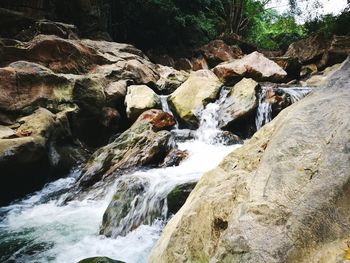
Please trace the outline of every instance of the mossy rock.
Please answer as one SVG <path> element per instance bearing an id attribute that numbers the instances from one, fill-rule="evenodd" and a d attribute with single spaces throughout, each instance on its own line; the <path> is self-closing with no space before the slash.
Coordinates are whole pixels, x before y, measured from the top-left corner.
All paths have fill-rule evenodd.
<path id="1" fill-rule="evenodd" d="M 196 186 L 196 182 L 188 182 L 190 183 L 185 183 L 181 185 L 176 186 L 168 195 L 167 198 L 168 211 L 168 215 L 175 214 L 183 205 L 186 201 L 191 192 L 194 188 Z"/>
<path id="2" fill-rule="evenodd" d="M 110 258 L 106 257 L 94 257 L 90 258 L 84 259 L 78 262 L 79 263 L 126 263 L 118 260 L 114 260 Z"/>

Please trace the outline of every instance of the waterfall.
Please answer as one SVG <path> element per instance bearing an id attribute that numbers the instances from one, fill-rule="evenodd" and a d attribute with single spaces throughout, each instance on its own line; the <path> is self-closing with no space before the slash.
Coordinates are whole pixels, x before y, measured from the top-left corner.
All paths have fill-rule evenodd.
<path id="1" fill-rule="evenodd" d="M 96 256 L 105 256 L 131 263 L 142 263 L 147 261 L 148 254 L 158 239 L 163 228 L 169 216 L 166 197 L 174 187 L 187 183 L 196 183 L 204 173 L 216 167 L 226 155 L 233 151 L 239 145 L 224 146 L 215 141 L 215 133 L 219 132 L 217 124 L 218 103 L 211 103 L 198 115 L 200 126 L 196 133 L 196 139 L 178 143 L 179 149 L 189 152 L 189 157 L 176 167 L 144 169 L 122 176 L 115 181 L 113 185 L 104 190 L 107 194 L 102 199 L 96 199 L 94 193 L 82 200 L 74 200 L 67 203 L 63 203 L 64 196 L 75 184 L 79 173 L 79 169 L 73 171 L 67 178 L 58 180 L 47 185 L 40 191 L 33 194 L 22 201 L 16 202 L 6 207 L 0 208 L 0 257 L 0 262 L 7 262 L 7 261 L 32 263 L 37 262 L 70 262 L 74 263 L 84 258 Z M 127 213 L 117 226 L 113 229 L 112 238 L 99 235 L 102 217 L 115 192 L 124 183 L 142 182 L 144 190 L 135 196 Z M 167 104 L 163 103 L 163 109 L 167 112 Z M 163 97 L 163 102 L 168 101 Z"/>
<path id="2" fill-rule="evenodd" d="M 275 87 L 277 88 L 269 87 L 262 87 L 262 88 L 258 95 L 258 105 L 256 117 L 255 122 L 257 130 L 261 129 L 265 124 L 269 123 L 272 119 L 272 103 L 274 103 L 273 97 L 275 96 L 276 90 L 288 97 L 284 100 L 291 104 L 295 103 L 303 98 L 312 92 L 312 88 L 308 87 Z"/>
<path id="3" fill-rule="evenodd" d="M 203 110 L 199 111 L 196 115 L 200 122 L 199 127 L 196 132 L 196 138 L 200 141 L 210 144 L 220 144 L 220 140 L 218 137 L 223 131 L 218 128 L 219 120 L 220 105 L 226 98 L 231 89 L 224 87 L 221 91 L 219 99 L 213 103 L 209 103 Z"/>
<path id="4" fill-rule="evenodd" d="M 312 88 L 308 87 L 293 87 L 291 88 L 279 88 L 282 90 L 287 94 L 288 94 L 291 100 L 291 103 L 294 103 L 300 100 L 309 94 L 312 90 Z"/>
<path id="5" fill-rule="evenodd" d="M 258 95 L 258 105 L 256 119 L 255 121 L 257 130 L 259 130 L 262 126 L 271 121 L 272 117 L 272 105 L 267 101 L 266 97 L 267 93 L 273 88 L 267 87 L 269 88 L 262 88 L 260 93 Z"/>
<path id="6" fill-rule="evenodd" d="M 169 95 L 161 95 L 159 96 L 160 98 L 162 110 L 163 111 L 167 113 L 168 113 L 173 116 L 176 122 L 175 129 L 178 129 L 179 127 L 178 120 L 177 122 L 176 118 L 170 108 L 168 102 Z"/>

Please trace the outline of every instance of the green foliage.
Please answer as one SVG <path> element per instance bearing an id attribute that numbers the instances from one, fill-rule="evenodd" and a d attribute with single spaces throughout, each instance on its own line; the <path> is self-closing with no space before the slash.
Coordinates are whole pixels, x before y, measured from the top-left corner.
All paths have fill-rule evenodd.
<path id="1" fill-rule="evenodd" d="M 146 48 L 164 46 L 169 46 L 194 45 L 198 43 L 204 43 L 216 36 L 216 27 L 219 19 L 216 14 L 215 9 L 215 2 L 218 0 L 193 0 L 189 1 L 185 0 L 117 0 L 118 4 L 116 7 L 118 10 L 117 14 L 113 15 L 113 20 L 111 24 L 111 29 L 113 37 L 119 41 L 131 42 L 141 47 Z"/>
<path id="2" fill-rule="evenodd" d="M 143 49 L 156 48 L 166 48 L 175 49 L 183 47 L 196 47 L 218 38 L 224 33 L 236 33 L 260 48 L 274 50 L 286 50 L 289 44 L 307 35 L 321 32 L 328 35 L 336 34 L 340 35 L 349 34 L 350 22 L 349 8 L 338 16 L 329 15 L 320 17 L 304 25 L 297 25 L 294 16 L 299 13 L 299 5 L 302 0 L 288 0 L 292 11 L 287 15 L 280 15 L 271 9 L 267 9 L 262 0 L 248 0 L 231 2 L 234 0 L 115 0 L 110 0 L 111 10 L 110 32 L 116 41 L 132 43 Z M 231 13 L 229 8 L 231 3 L 243 3 L 243 8 Z M 230 14 L 235 18 L 230 20 Z M 320 3 L 315 0 L 311 3 Z M 317 4 L 313 8 L 317 9 Z"/>
<path id="3" fill-rule="evenodd" d="M 320 33 L 324 34 L 327 38 L 333 35 L 350 35 L 350 10 L 349 8 L 337 16 L 331 15 L 327 15 L 319 17 L 313 20 L 309 21 L 304 25 L 307 33 L 309 34 Z"/>
<path id="4" fill-rule="evenodd" d="M 268 10 L 253 18 L 252 24 L 246 34 L 247 39 L 261 48 L 275 50 L 286 50 L 291 43 L 300 39 L 305 35 L 303 26 L 297 24 L 295 20 L 294 16 L 284 16 L 277 14 L 277 12 L 270 10 Z"/>

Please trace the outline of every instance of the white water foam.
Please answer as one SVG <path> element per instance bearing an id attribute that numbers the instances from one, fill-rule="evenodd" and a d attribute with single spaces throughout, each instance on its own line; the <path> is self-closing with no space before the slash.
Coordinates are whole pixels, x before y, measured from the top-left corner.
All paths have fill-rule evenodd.
<path id="1" fill-rule="evenodd" d="M 84 258 L 98 256 L 105 256 L 130 263 L 140 263 L 147 262 L 148 255 L 160 235 L 164 222 L 157 220 L 152 222 L 148 225 L 142 225 L 130 232 L 125 236 L 118 236 L 114 238 L 108 238 L 98 235 L 103 215 L 109 203 L 116 188 L 118 181 L 110 188 L 106 197 L 102 200 L 94 200 L 72 201 L 62 205 L 62 194 L 73 186 L 77 177 L 76 170 L 67 178 L 49 184 L 42 190 L 22 201 L 0 209 L 0 262 L 34 263 L 55 262 L 75 263 Z M 141 205 L 134 210 L 129 212 L 130 216 L 127 220 L 132 220 L 141 215 L 146 218 L 155 209 L 160 209 L 164 219 L 167 205 L 160 201 L 177 185 L 187 182 L 197 182 L 204 173 L 216 167 L 226 155 L 233 151 L 239 145 L 225 146 L 211 143 L 211 136 L 207 135 L 204 128 L 200 128 L 197 135 L 198 139 L 179 143 L 179 149 L 189 151 L 189 157 L 177 167 L 157 168 L 140 171 L 130 174 L 123 175 L 123 177 L 135 177 L 146 178 L 150 183 Z M 213 103 L 202 113 L 201 124 L 207 125 L 209 134 L 211 129 L 215 131 L 215 117 L 216 107 Z"/>

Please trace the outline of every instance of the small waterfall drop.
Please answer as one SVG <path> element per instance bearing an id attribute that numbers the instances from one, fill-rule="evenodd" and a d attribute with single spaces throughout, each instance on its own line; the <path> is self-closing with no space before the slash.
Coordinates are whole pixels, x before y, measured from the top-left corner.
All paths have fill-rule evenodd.
<path id="1" fill-rule="evenodd" d="M 188 151 L 188 158 L 175 167 L 145 169 L 121 176 L 109 188 L 104 190 L 107 194 L 101 199 L 95 199 L 95 192 L 81 200 L 74 200 L 67 203 L 62 202 L 65 194 L 75 185 L 79 171 L 75 171 L 68 177 L 46 185 L 41 191 L 35 193 L 22 201 L 0 208 L 0 251 L 4 251 L 0 256 L 0 262 L 21 262 L 30 263 L 63 262 L 74 263 L 84 258 L 99 256 L 105 256 L 131 263 L 143 263 L 147 261 L 148 254 L 158 239 L 163 228 L 169 216 L 166 199 L 169 192 L 177 186 L 189 183 L 196 183 L 204 173 L 216 167 L 227 155 L 240 145 L 225 146 L 220 144 L 214 139 L 219 130 L 217 126 L 218 103 L 211 103 L 198 115 L 200 126 L 196 133 L 196 139 L 178 143 L 178 149 Z M 118 188 L 122 187 L 122 183 L 133 183 L 140 181 L 143 185 L 143 191 L 134 195 L 129 209 L 118 225 L 113 229 L 112 238 L 99 235 L 103 215 Z M 171 113 L 167 103 L 167 98 L 163 97 L 163 110 Z M 222 93 L 221 99 L 228 94 Z"/>
<path id="2" fill-rule="evenodd" d="M 267 100 L 267 94 L 269 91 L 270 93 L 272 88 L 268 87 L 269 88 L 262 88 L 261 92 L 258 95 L 258 105 L 256 119 L 255 121 L 257 130 L 261 129 L 261 127 L 272 120 L 272 105 Z"/>
<path id="3" fill-rule="evenodd" d="M 220 140 L 218 140 L 218 136 L 223 132 L 218 128 L 219 122 L 220 104 L 226 99 L 230 89 L 224 87 L 221 91 L 219 99 L 216 102 L 210 103 L 201 111 L 197 112 L 197 117 L 200 121 L 199 127 L 196 132 L 196 138 L 200 141 L 210 144 L 220 144 Z"/>
<path id="4" fill-rule="evenodd" d="M 168 113 L 173 116 L 176 122 L 175 129 L 178 129 L 179 127 L 178 120 L 177 122 L 176 118 L 170 108 L 169 105 L 168 101 L 169 95 L 160 95 L 160 98 L 162 110 L 163 111 L 167 113 Z"/>
<path id="5" fill-rule="evenodd" d="M 275 94 L 276 91 L 280 91 L 283 95 L 281 96 L 287 96 L 284 100 L 291 104 L 295 103 L 303 98 L 312 92 L 312 88 L 306 87 L 262 87 L 262 88 L 258 95 L 258 105 L 256 117 L 255 122 L 257 130 L 261 129 L 265 124 L 269 123 L 272 119 L 272 106 Z"/>

